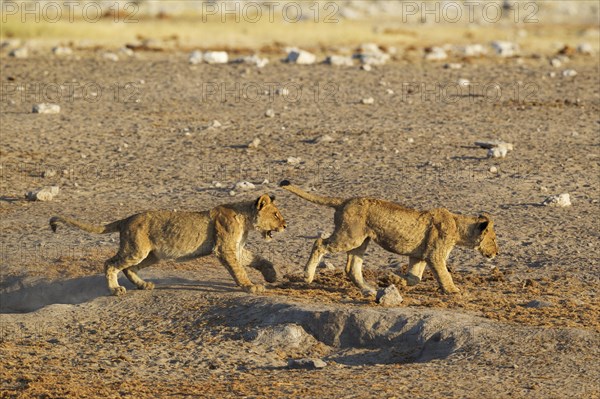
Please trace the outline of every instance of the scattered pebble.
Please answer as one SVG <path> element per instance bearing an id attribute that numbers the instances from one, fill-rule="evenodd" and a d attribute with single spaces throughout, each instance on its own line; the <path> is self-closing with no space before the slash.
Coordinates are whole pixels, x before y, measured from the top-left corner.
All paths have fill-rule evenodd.
<path id="1" fill-rule="evenodd" d="M 577 52 L 583 54 L 587 55 L 591 55 L 593 54 L 593 50 L 592 46 L 588 43 L 582 43 L 577 46 Z"/>
<path id="2" fill-rule="evenodd" d="M 241 181 L 237 183 L 236 183 L 234 188 L 237 190 L 242 191 L 248 191 L 253 190 L 256 188 L 254 184 L 250 182 L 246 181 Z"/>
<path id="3" fill-rule="evenodd" d="M 487 156 L 490 158 L 505 158 L 508 152 L 508 149 L 504 146 L 497 146 L 499 147 L 495 147 L 488 149 Z"/>
<path id="4" fill-rule="evenodd" d="M 32 113 L 45 114 L 56 114 L 60 113 L 61 108 L 58 104 L 42 103 L 38 104 L 37 104 L 32 107 Z"/>
<path id="5" fill-rule="evenodd" d="M 407 142 L 411 144 L 415 142 L 414 138 L 409 138 L 408 137 Z"/>
<path id="6" fill-rule="evenodd" d="M 257 55 L 253 55 L 251 56 L 247 56 L 238 58 L 233 60 L 234 63 L 241 63 L 253 65 L 257 67 L 258 68 L 262 68 L 268 64 L 269 62 L 270 61 L 266 58 L 262 58 Z"/>
<path id="7" fill-rule="evenodd" d="M 217 181 L 213 181 L 213 183 L 212 181 L 213 187 L 218 188 L 222 188 L 224 187 L 223 183 Z"/>
<path id="8" fill-rule="evenodd" d="M 447 63 L 442 67 L 445 69 L 450 69 L 455 70 L 462 69 L 463 65 L 459 63 Z"/>
<path id="9" fill-rule="evenodd" d="M 371 105 L 369 104 L 374 104 L 374 98 L 370 97 L 368 98 L 363 98 L 361 101 L 362 104 Z"/>
<path id="10" fill-rule="evenodd" d="M 337 66 L 353 66 L 354 64 L 352 57 L 347 56 L 333 55 L 332 56 L 328 56 L 325 61 L 326 64 Z"/>
<path id="11" fill-rule="evenodd" d="M 226 64 L 228 61 L 228 53 L 224 51 L 208 51 L 210 52 L 205 52 L 203 55 L 203 61 L 209 64 Z"/>
<path id="12" fill-rule="evenodd" d="M 103 53 L 102 57 L 107 60 L 115 62 L 119 61 L 119 58 L 117 54 L 110 52 L 106 52 L 108 53 Z"/>
<path id="13" fill-rule="evenodd" d="M 546 206 L 557 207 L 568 207 L 572 205 L 571 201 L 570 200 L 570 194 L 568 193 L 561 193 L 563 194 L 555 195 L 551 196 L 545 199 L 542 203 L 542 205 Z"/>
<path id="14" fill-rule="evenodd" d="M 477 57 L 485 55 L 488 53 L 488 49 L 484 45 L 480 44 L 470 44 L 462 46 L 457 46 L 453 47 L 453 51 L 462 55 L 466 57 Z"/>
<path id="15" fill-rule="evenodd" d="M 316 56 L 313 54 L 306 51 L 295 48 L 290 48 L 287 54 L 287 57 L 285 61 L 289 63 L 293 63 L 303 65 L 307 65 L 314 64 L 316 60 Z"/>
<path id="16" fill-rule="evenodd" d="M 233 190 L 229 191 L 229 193 L 230 196 L 235 196 L 236 194 L 237 193 Z"/>
<path id="17" fill-rule="evenodd" d="M 365 64 L 361 66 L 361 69 L 368 72 L 372 70 L 372 68 L 370 64 Z"/>
<path id="18" fill-rule="evenodd" d="M 135 52 L 131 49 L 127 47 L 122 47 L 117 51 L 122 54 L 129 57 L 133 57 L 135 54 Z"/>
<path id="19" fill-rule="evenodd" d="M 261 140 L 258 138 L 254 138 L 252 142 L 249 145 L 248 143 L 248 148 L 258 148 L 259 144 L 260 146 Z"/>
<path id="20" fill-rule="evenodd" d="M 72 55 L 73 53 L 72 49 L 69 47 L 59 46 L 52 48 L 52 53 L 57 56 L 63 56 Z"/>
<path id="21" fill-rule="evenodd" d="M 508 152 L 513 150 L 513 144 L 505 142 L 498 140 L 492 140 L 490 141 L 478 141 L 474 144 L 482 148 L 488 149 L 488 157 L 493 158 L 505 158 Z"/>
<path id="22" fill-rule="evenodd" d="M 291 165 L 296 165 L 300 164 L 301 160 L 301 158 L 299 157 L 288 157 L 287 159 L 287 163 Z"/>
<path id="23" fill-rule="evenodd" d="M 402 303 L 403 299 L 400 293 L 395 285 L 392 284 L 384 289 L 378 289 L 376 297 L 376 302 L 381 305 L 386 307 L 397 306 Z"/>
<path id="24" fill-rule="evenodd" d="M 326 362 L 320 359 L 305 358 L 307 359 L 289 359 L 288 364 L 288 368 L 293 369 L 321 369 L 327 366 Z"/>
<path id="25" fill-rule="evenodd" d="M 57 172 L 53 169 L 47 169 L 42 172 L 42 177 L 45 178 L 51 178 L 55 176 L 56 176 Z"/>
<path id="26" fill-rule="evenodd" d="M 562 61 L 560 59 L 556 58 L 552 58 L 550 61 L 551 66 L 555 67 L 556 68 L 560 68 L 562 65 Z"/>
<path id="27" fill-rule="evenodd" d="M 201 51 L 195 50 L 197 51 L 194 51 L 189 55 L 188 60 L 190 64 L 195 65 L 199 64 L 203 62 L 203 54 Z"/>
<path id="28" fill-rule="evenodd" d="M 495 173 L 494 174 L 498 172 L 498 168 L 496 166 L 492 166 L 489 168 L 489 172 L 491 173 Z"/>
<path id="29" fill-rule="evenodd" d="M 448 58 L 448 54 L 447 53 L 443 48 L 433 46 L 435 47 L 429 47 L 425 49 L 425 54 L 424 56 L 425 60 L 432 61 L 439 61 L 444 60 Z"/>
<path id="30" fill-rule="evenodd" d="M 55 196 L 59 193 L 59 186 L 47 186 L 49 187 L 44 187 L 40 189 L 31 191 L 26 194 L 27 200 L 32 201 L 52 201 Z"/>
<path id="31" fill-rule="evenodd" d="M 217 120 L 213 120 L 213 121 L 209 127 L 212 128 L 219 128 L 223 125 Z"/>
<path id="32" fill-rule="evenodd" d="M 468 87 L 470 85 L 470 81 L 467 79 L 462 78 L 458 80 L 458 82 L 459 86 L 464 87 Z"/>
<path id="33" fill-rule="evenodd" d="M 524 305 L 527 308 L 535 308 L 537 309 L 551 307 L 555 306 L 550 302 L 541 300 L 533 300 Z"/>
<path id="34" fill-rule="evenodd" d="M 505 41 L 494 41 L 490 44 L 495 51 L 498 56 L 503 57 L 512 57 L 518 55 L 519 51 L 519 47 L 516 43 Z"/>
<path id="35" fill-rule="evenodd" d="M 28 56 L 28 49 L 24 47 L 20 47 L 22 48 L 17 48 L 12 50 L 9 52 L 9 56 L 16 58 L 27 58 Z"/>
<path id="36" fill-rule="evenodd" d="M 562 75 L 565 77 L 573 77 L 577 75 L 577 72 L 573 69 L 567 69 L 562 72 Z"/>
<path id="37" fill-rule="evenodd" d="M 334 138 L 327 134 L 320 136 L 312 141 L 314 142 L 313 143 L 317 144 L 333 142 L 336 140 Z"/>
<path id="38" fill-rule="evenodd" d="M 273 118 L 275 115 L 275 113 L 273 109 L 267 109 L 265 113 L 265 116 L 271 118 Z"/>

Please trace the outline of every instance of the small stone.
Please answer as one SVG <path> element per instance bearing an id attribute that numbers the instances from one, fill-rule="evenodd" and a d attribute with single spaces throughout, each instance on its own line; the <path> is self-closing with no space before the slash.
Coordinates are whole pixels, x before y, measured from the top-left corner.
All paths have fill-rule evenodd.
<path id="1" fill-rule="evenodd" d="M 507 148 L 504 146 L 499 146 L 492 148 L 488 149 L 488 153 L 487 154 L 488 158 L 505 158 L 508 152 Z"/>
<path id="2" fill-rule="evenodd" d="M 307 65 L 314 64 L 316 60 L 316 56 L 313 54 L 306 51 L 295 48 L 290 48 L 287 54 L 287 57 L 285 61 L 289 63 L 293 63 L 301 65 Z"/>
<path id="3" fill-rule="evenodd" d="M 448 58 L 448 54 L 447 53 L 443 48 L 439 47 L 431 47 L 425 49 L 425 54 L 424 56 L 425 60 L 432 61 L 437 61 L 444 60 Z"/>
<path id="4" fill-rule="evenodd" d="M 250 182 L 246 181 L 242 181 L 235 184 L 235 189 L 241 191 L 248 191 L 253 190 L 256 188 L 254 184 Z"/>
<path id="5" fill-rule="evenodd" d="M 398 306 L 402 303 L 403 299 L 398 290 L 396 286 L 393 284 L 385 288 L 386 289 L 381 289 L 377 291 L 376 300 L 377 303 L 383 306 L 389 307 L 392 306 Z"/>
<path id="6" fill-rule="evenodd" d="M 28 49 L 24 47 L 20 47 L 22 48 L 17 48 L 12 50 L 9 52 L 9 56 L 16 58 L 27 58 L 28 56 Z"/>
<path id="7" fill-rule="evenodd" d="M 470 85 L 470 81 L 467 79 L 462 78 L 458 80 L 458 82 L 459 86 L 464 87 L 468 87 Z"/>
<path id="8" fill-rule="evenodd" d="M 591 55 L 593 54 L 593 50 L 592 46 L 588 43 L 582 43 L 577 46 L 577 52 L 583 54 L 587 55 Z"/>
<path id="9" fill-rule="evenodd" d="M 494 41 L 490 44 L 495 51 L 498 56 L 503 57 L 512 57 L 518 55 L 519 51 L 519 47 L 516 43 L 505 41 Z"/>
<path id="10" fill-rule="evenodd" d="M 293 369 L 321 369 L 327 366 L 327 363 L 320 359 L 306 358 L 304 359 L 289 359 L 288 364 L 288 368 Z"/>
<path id="11" fill-rule="evenodd" d="M 119 61 L 119 58 L 117 54 L 110 52 L 106 52 L 108 53 L 104 53 L 102 57 L 107 60 L 115 62 Z"/>
<path id="12" fill-rule="evenodd" d="M 361 69 L 368 72 L 372 70 L 372 68 L 370 64 L 365 64 L 361 66 Z"/>
<path id="13" fill-rule="evenodd" d="M 408 138 L 407 141 L 410 145 L 411 144 L 415 142 L 414 138 Z"/>
<path id="14" fill-rule="evenodd" d="M 297 157 L 288 157 L 287 159 L 287 163 L 291 165 L 296 165 L 300 164 L 301 160 L 301 158 Z"/>
<path id="15" fill-rule="evenodd" d="M 254 138 L 252 142 L 249 145 L 248 143 L 248 148 L 258 148 L 259 144 L 260 146 L 261 140 L 258 138 Z"/>
<path id="16" fill-rule="evenodd" d="M 133 57 L 135 54 L 135 52 L 131 49 L 127 47 L 122 47 L 118 49 L 119 53 L 129 57 Z"/>
<path id="17" fill-rule="evenodd" d="M 569 193 L 561 193 L 563 194 L 555 195 L 551 196 L 545 199 L 542 203 L 542 205 L 546 206 L 557 207 L 568 207 L 572 205 Z"/>
<path id="18" fill-rule="evenodd" d="M 228 53 L 224 51 L 208 51 L 210 52 L 205 52 L 203 55 L 203 59 L 205 63 L 212 64 L 226 64 L 228 61 Z"/>
<path id="19" fill-rule="evenodd" d="M 488 49 L 484 45 L 480 44 L 470 44 L 462 46 L 454 46 L 452 50 L 466 57 L 478 57 L 486 55 L 488 53 Z"/>
<path id="20" fill-rule="evenodd" d="M 534 308 L 538 309 L 543 308 L 552 307 L 554 306 L 551 302 L 539 300 L 533 300 L 524 305 L 527 308 Z"/>
<path id="21" fill-rule="evenodd" d="M 199 64 L 203 62 L 203 53 L 200 51 L 196 50 L 196 51 L 191 52 L 188 58 L 188 62 L 193 65 L 195 65 Z"/>
<path id="22" fill-rule="evenodd" d="M 53 54 L 57 56 L 63 56 L 72 55 L 73 53 L 72 49 L 70 47 L 58 46 L 52 49 Z"/>
<path id="23" fill-rule="evenodd" d="M 222 188 L 224 187 L 223 183 L 217 181 L 213 181 L 213 183 L 212 181 L 213 187 L 218 188 Z"/>
<path id="24" fill-rule="evenodd" d="M 555 67 L 556 68 L 560 68 L 562 65 L 562 61 L 561 61 L 557 58 L 552 58 L 550 61 L 551 66 Z"/>
<path id="25" fill-rule="evenodd" d="M 319 268 L 332 271 L 335 270 L 335 266 L 329 261 L 321 261 L 318 266 Z"/>
<path id="26" fill-rule="evenodd" d="M 462 64 L 458 63 L 447 63 L 443 65 L 444 69 L 448 69 L 457 70 L 462 68 Z"/>
<path id="27" fill-rule="evenodd" d="M 386 93 L 389 95 L 392 95 L 396 93 L 391 89 L 387 88 L 389 89 L 386 89 Z"/>
<path id="28" fill-rule="evenodd" d="M 562 72 L 563 77 L 573 77 L 577 75 L 577 72 L 573 69 L 567 69 Z"/>
<path id="29" fill-rule="evenodd" d="M 230 196 L 235 196 L 236 194 L 237 193 L 233 190 L 229 191 L 229 193 Z"/>
<path id="30" fill-rule="evenodd" d="M 42 177 L 45 178 L 51 178 L 55 176 L 56 176 L 57 172 L 55 170 L 51 169 L 48 169 L 42 172 Z"/>
<path id="31" fill-rule="evenodd" d="M 334 138 L 327 134 L 324 135 L 319 137 L 313 140 L 313 143 L 317 144 L 333 142 L 336 140 Z"/>
<path id="32" fill-rule="evenodd" d="M 496 174 L 498 171 L 497 167 L 496 166 L 492 166 L 489 168 L 489 172 L 492 173 Z"/>
<path id="33" fill-rule="evenodd" d="M 275 117 L 275 113 L 273 109 L 267 109 L 265 112 L 265 116 L 271 118 Z"/>
<path id="34" fill-rule="evenodd" d="M 49 187 L 44 187 L 40 189 L 31 191 L 26 194 L 26 198 L 30 201 L 52 201 L 55 196 L 59 193 L 59 186 L 47 186 Z"/>
<path id="35" fill-rule="evenodd" d="M 325 63 L 330 65 L 339 66 L 353 66 L 354 64 L 352 57 L 335 55 L 333 55 L 326 58 Z"/>
<path id="36" fill-rule="evenodd" d="M 42 103 L 41 104 L 37 104 L 33 106 L 32 111 L 32 113 L 45 114 L 56 114 L 60 113 L 60 107 L 58 104 Z"/>
<path id="37" fill-rule="evenodd" d="M 247 64 L 254 65 L 258 68 L 262 68 L 268 64 L 269 62 L 270 61 L 266 58 L 262 58 L 257 55 L 251 55 L 253 56 L 248 56 L 235 59 L 231 62 L 238 63 L 242 63 Z"/>
<path id="38" fill-rule="evenodd" d="M 219 128 L 223 125 L 217 120 L 213 120 L 212 124 L 209 126 L 212 128 Z"/>
<path id="39" fill-rule="evenodd" d="M 363 98 L 361 101 L 361 103 L 367 105 L 374 104 L 375 101 L 374 98 L 370 97 L 368 98 Z"/>

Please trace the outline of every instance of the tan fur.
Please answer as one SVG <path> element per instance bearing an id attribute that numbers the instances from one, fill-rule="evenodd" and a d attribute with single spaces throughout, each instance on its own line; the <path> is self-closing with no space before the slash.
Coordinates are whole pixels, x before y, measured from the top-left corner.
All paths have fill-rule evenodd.
<path id="1" fill-rule="evenodd" d="M 459 215 L 442 208 L 425 211 L 410 209 L 394 203 L 370 198 L 358 198 L 344 199 L 320 196 L 308 193 L 284 180 L 280 186 L 306 200 L 335 208 L 334 224 L 335 228 L 331 236 L 325 239 L 319 238 L 314 244 L 310 258 L 305 268 L 305 281 L 309 283 L 313 281 L 316 267 L 325 253 L 347 252 L 347 263 L 345 271 L 354 283 L 366 294 L 372 294 L 376 291 L 364 282 L 362 274 L 363 257 L 369 242 L 372 240 L 388 251 L 399 254 L 409 256 L 409 269 L 407 274 L 403 276 L 409 286 L 420 283 L 426 265 L 430 266 L 442 290 L 446 293 L 456 293 L 460 290 L 455 286 L 446 265 L 447 258 L 455 245 L 478 249 L 485 257 L 492 258 L 498 254 L 498 248 L 492 220 L 486 214 L 476 217 Z"/>
<path id="2" fill-rule="evenodd" d="M 274 265 L 267 260 L 255 255 L 244 249 L 248 233 L 252 230 L 259 230 L 265 239 L 270 240 L 273 231 L 281 231 L 286 228 L 286 223 L 269 195 L 264 194 L 255 201 L 237 203 L 219 206 L 211 210 L 202 212 L 177 212 L 161 210 L 145 212 L 102 226 L 94 225 L 69 218 L 55 216 L 50 219 L 50 226 L 55 233 L 58 222 L 66 223 L 92 233 L 104 234 L 120 231 L 120 246 L 117 254 L 105 262 L 105 272 L 109 289 L 113 295 L 121 295 L 126 291 L 117 281 L 118 272 L 122 271 L 128 279 L 140 289 L 153 289 L 154 285 L 141 279 L 136 272 L 141 269 L 153 265 L 163 259 L 187 260 L 215 253 L 221 262 L 231 274 L 236 283 L 246 291 L 254 293 L 263 291 L 265 286 L 252 284 L 247 275 L 244 266 L 250 266 L 260 271 L 267 282 L 275 282 L 278 276 Z"/>

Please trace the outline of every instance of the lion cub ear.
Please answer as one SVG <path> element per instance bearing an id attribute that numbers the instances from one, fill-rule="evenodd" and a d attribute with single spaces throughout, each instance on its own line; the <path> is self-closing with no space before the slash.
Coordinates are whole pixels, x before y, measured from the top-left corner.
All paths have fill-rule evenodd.
<path id="1" fill-rule="evenodd" d="M 264 194 L 258 198 L 255 203 L 256 207 L 259 211 L 263 209 L 265 206 L 269 205 L 272 201 L 269 195 L 268 194 Z"/>
<path id="2" fill-rule="evenodd" d="M 490 223 L 490 221 L 486 220 L 485 221 L 478 223 L 478 225 L 477 227 L 480 232 L 484 232 L 488 227 Z"/>

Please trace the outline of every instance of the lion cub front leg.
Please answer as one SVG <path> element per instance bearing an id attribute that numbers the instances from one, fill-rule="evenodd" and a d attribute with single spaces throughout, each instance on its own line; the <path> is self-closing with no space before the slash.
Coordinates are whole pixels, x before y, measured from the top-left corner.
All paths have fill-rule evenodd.
<path id="1" fill-rule="evenodd" d="M 453 294 L 461 292 L 455 285 L 446 265 L 446 257 L 439 256 L 435 256 L 428 261 L 432 269 L 434 275 L 440 287 L 445 294 Z"/>
<path id="2" fill-rule="evenodd" d="M 252 293 L 259 293 L 264 291 L 265 289 L 263 285 L 256 285 L 252 283 L 238 257 L 243 249 L 239 249 L 235 246 L 229 245 L 222 243 L 221 245 L 217 245 L 215 252 L 216 255 L 221 262 L 229 272 L 238 286 L 240 286 L 245 292 Z"/>

